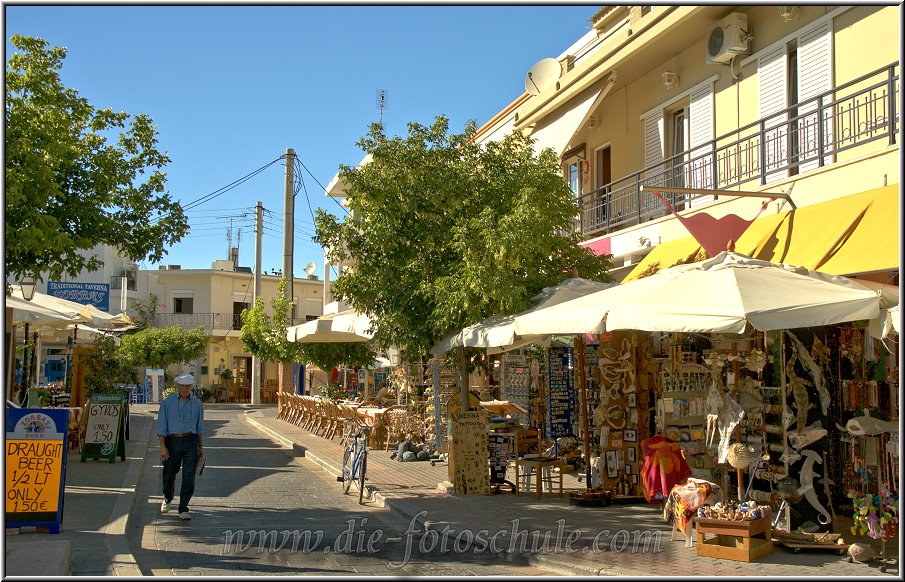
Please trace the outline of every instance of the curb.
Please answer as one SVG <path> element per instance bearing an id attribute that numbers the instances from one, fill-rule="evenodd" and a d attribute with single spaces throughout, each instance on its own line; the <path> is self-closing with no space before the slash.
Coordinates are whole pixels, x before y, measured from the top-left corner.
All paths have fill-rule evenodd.
<path id="1" fill-rule="evenodd" d="M 611 566 L 602 567 L 589 565 L 574 561 L 566 562 L 553 556 L 528 554 L 529 555 L 515 554 L 506 551 L 499 557 L 508 562 L 523 561 L 535 567 L 541 567 L 567 575 L 583 577 L 594 576 L 617 576 L 630 577 L 639 576 L 637 572 L 622 569 Z M 340 475 L 340 468 L 334 463 L 309 452 L 306 448 L 257 421 L 254 417 L 258 411 L 249 411 L 244 414 L 246 421 L 271 438 L 309 460 L 328 472 L 336 475 Z M 391 495 L 386 495 L 374 486 L 367 486 L 367 496 L 380 507 L 399 517 L 410 521 L 418 516 L 418 509 L 412 506 L 410 501 L 396 498 Z M 422 521 L 421 525 L 422 531 L 434 530 L 441 531 L 445 524 L 441 522 Z"/>
<path id="2" fill-rule="evenodd" d="M 127 470 L 124 486 L 128 484 L 132 489 L 128 492 L 124 490 L 115 503 L 111 511 L 110 525 L 105 528 L 105 545 L 111 558 L 111 565 L 114 575 L 121 576 L 141 576 L 142 574 L 132 553 L 127 534 L 132 521 L 132 515 L 137 498 L 137 494 L 142 481 L 144 465 L 147 461 L 147 448 L 155 422 L 152 417 L 146 424 L 142 434 L 133 443 L 133 453 L 142 460 L 132 463 Z M 117 519 L 117 515 L 123 516 Z"/>

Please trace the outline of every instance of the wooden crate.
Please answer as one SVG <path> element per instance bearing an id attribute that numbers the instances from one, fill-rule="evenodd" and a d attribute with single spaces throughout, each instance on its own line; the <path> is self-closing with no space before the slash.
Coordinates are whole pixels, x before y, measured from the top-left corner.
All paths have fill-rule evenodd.
<path id="1" fill-rule="evenodd" d="M 760 519 L 749 521 L 736 521 L 702 518 L 694 517 L 697 545 L 697 555 L 725 559 L 748 562 L 755 561 L 773 552 L 773 544 L 771 536 L 771 523 L 770 516 L 768 515 Z M 707 534 L 714 536 L 708 539 Z"/>

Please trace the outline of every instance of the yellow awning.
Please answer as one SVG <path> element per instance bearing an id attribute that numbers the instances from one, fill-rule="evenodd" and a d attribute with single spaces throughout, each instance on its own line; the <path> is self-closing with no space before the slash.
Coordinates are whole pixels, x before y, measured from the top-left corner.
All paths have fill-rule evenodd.
<path id="1" fill-rule="evenodd" d="M 755 258 L 780 263 L 785 263 L 815 269 L 829 251 L 838 244 L 860 219 L 873 198 L 866 193 L 845 197 L 793 210 L 787 211 L 774 229 L 761 239 L 749 255 Z"/>
<path id="2" fill-rule="evenodd" d="M 735 244 L 736 251 L 758 259 L 807 267 L 831 274 L 850 275 L 898 269 L 900 241 L 898 219 L 900 211 L 900 190 L 897 184 L 757 219 L 746 230 Z M 688 236 L 658 245 L 635 267 L 622 282 L 627 282 L 675 265 L 690 263 L 703 258 L 703 251 L 694 237 Z"/>
<path id="3" fill-rule="evenodd" d="M 649 252 L 625 278 L 622 283 L 634 280 L 672 266 L 693 262 L 706 258 L 700 245 L 693 237 L 689 236 L 657 245 Z"/>
<path id="4" fill-rule="evenodd" d="M 853 227 L 826 255 L 816 267 L 819 271 L 836 275 L 854 275 L 882 271 L 898 270 L 900 265 L 899 251 L 901 242 L 898 220 L 901 211 L 899 185 L 895 185 L 863 193 L 872 195 L 872 199 L 857 223 Z"/>

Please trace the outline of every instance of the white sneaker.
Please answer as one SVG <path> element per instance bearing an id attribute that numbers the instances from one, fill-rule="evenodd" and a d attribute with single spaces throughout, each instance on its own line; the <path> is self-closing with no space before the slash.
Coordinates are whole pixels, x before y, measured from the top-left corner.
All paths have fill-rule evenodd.
<path id="1" fill-rule="evenodd" d="M 170 509 L 170 503 L 167 501 L 163 501 L 161 504 L 161 513 L 168 513 Z"/>
<path id="2" fill-rule="evenodd" d="M 191 519 L 191 515 L 188 511 L 184 511 L 179 513 L 179 518 L 182 520 L 189 520 Z"/>

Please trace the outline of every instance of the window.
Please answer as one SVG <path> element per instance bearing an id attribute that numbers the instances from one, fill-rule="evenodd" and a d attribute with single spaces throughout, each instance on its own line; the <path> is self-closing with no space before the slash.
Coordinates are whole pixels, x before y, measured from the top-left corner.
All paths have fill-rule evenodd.
<path id="1" fill-rule="evenodd" d="M 251 304 L 244 302 L 233 302 L 233 329 L 241 329 L 242 327 L 241 312 L 246 309 L 251 310 Z"/>
<path id="2" fill-rule="evenodd" d="M 688 107 L 683 105 L 668 114 L 668 139 L 669 149 L 667 153 L 670 168 L 668 186 L 676 188 L 683 188 L 686 184 L 685 180 L 688 136 Z M 668 197 L 677 211 L 685 208 L 686 195 L 681 194 L 673 194 Z"/>
<path id="3" fill-rule="evenodd" d="M 578 159 L 574 159 L 568 163 L 567 172 L 568 183 L 573 194 L 580 203 L 583 192 L 583 173 L 582 162 Z"/>
<path id="4" fill-rule="evenodd" d="M 173 313 L 180 314 L 193 314 L 193 298 L 174 298 L 174 306 Z"/>

